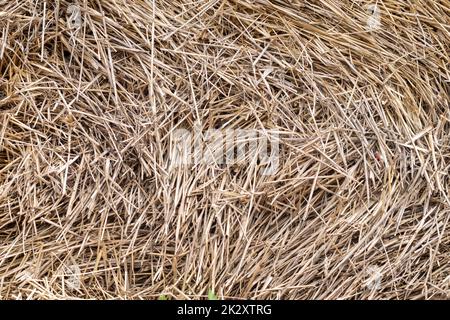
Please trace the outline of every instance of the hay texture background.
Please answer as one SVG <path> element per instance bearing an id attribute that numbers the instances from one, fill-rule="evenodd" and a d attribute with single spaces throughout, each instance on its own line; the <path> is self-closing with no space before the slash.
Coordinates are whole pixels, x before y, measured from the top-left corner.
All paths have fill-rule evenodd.
<path id="1" fill-rule="evenodd" d="M 285 299 L 444 299 L 450 296 L 450 202 L 449 195 L 450 137 L 449 84 L 450 8 L 449 0 L 366 1 L 334 0 L 226 0 L 196 1 L 136 0 L 22 1 L 0 0 L 0 298 L 35 299 L 93 298 L 104 299 L 156 299 L 162 295 L 172 299 L 203 299 L 212 291 L 220 298 Z M 243 164 L 226 166 L 206 164 L 170 168 L 174 156 L 170 138 L 176 128 L 193 128 L 196 123 L 203 129 L 245 129 L 277 131 L 280 137 L 279 169 L 272 175 L 259 175 L 260 164 L 249 155 Z M 371 24 L 374 3 L 378 5 L 380 24 Z"/>

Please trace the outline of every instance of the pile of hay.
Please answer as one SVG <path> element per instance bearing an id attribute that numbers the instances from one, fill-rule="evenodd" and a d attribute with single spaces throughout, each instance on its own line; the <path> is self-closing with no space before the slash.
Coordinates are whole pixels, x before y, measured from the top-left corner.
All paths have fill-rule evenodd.
<path id="1" fill-rule="evenodd" d="M 373 299 L 441 299 L 450 297 L 450 105 L 450 2 L 446 0 L 375 1 L 335 0 L 204 0 L 194 1 L 140 0 L 131 2 L 122 0 L 0 1 L 0 297 L 39 299 L 90 298 L 201 299 L 213 291 L 219 298 L 286 299 Z M 174 167 L 173 134 L 177 128 L 191 129 L 197 124 L 203 130 L 247 129 L 279 134 L 278 168 L 273 174 L 261 175 L 262 164 L 249 154 L 238 164 L 199 163 Z"/>

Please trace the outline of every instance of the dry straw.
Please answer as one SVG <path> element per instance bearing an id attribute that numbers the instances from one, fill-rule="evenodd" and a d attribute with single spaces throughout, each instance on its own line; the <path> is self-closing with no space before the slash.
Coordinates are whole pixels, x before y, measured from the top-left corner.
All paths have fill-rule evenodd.
<path id="1" fill-rule="evenodd" d="M 449 0 L 365 1 L 335 0 L 201 0 L 197 1 L 135 0 L 81 0 L 77 1 L 0 0 L 0 297 L 39 299 L 83 298 L 115 299 L 204 298 L 213 290 L 219 298 L 416 299 L 447 299 L 450 294 L 450 179 L 450 106 L 450 4 Z M 172 157 L 171 135 L 176 128 L 191 128 L 199 122 L 203 129 L 231 129 L 276 130 L 280 136 L 279 169 L 271 176 L 257 174 L 261 164 L 249 155 L 244 163 L 228 166 L 205 164 L 168 170 Z"/>

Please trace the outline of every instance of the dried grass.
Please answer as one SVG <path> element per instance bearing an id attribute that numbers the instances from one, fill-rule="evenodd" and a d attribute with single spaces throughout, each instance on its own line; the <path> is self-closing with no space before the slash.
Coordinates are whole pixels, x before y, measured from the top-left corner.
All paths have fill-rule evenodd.
<path id="1" fill-rule="evenodd" d="M 346 299 L 442 299 L 450 296 L 450 183 L 448 175 L 450 164 L 450 66 L 450 2 L 446 0 L 379 1 L 381 28 L 367 31 L 369 1 L 331 0 L 235 0 L 187 1 L 143 0 L 79 0 L 81 28 L 76 30 L 70 1 L 0 0 L 0 297 L 5 298 L 56 299 L 64 298 L 153 299 L 163 294 L 172 298 L 205 298 L 212 289 L 219 298 Z M 277 130 L 281 137 L 280 169 L 273 176 L 256 175 L 257 162 L 236 166 L 201 165 L 168 170 L 171 159 L 170 137 L 176 127 L 190 128 L 198 121 L 204 130 L 214 128 Z M 381 286 L 367 285 L 375 269 Z"/>

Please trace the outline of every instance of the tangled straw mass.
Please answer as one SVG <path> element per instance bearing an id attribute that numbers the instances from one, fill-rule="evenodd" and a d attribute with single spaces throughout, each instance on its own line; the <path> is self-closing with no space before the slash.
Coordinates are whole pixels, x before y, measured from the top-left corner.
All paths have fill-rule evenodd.
<path id="1" fill-rule="evenodd" d="M 0 0 L 0 299 L 157 299 L 162 296 L 172 299 L 206 299 L 211 291 L 220 299 L 448 299 L 450 295 L 450 98 L 450 2 L 446 0 L 284 0 L 137 0 L 132 2 L 121 0 Z M 177 146 L 172 136 L 177 129 L 191 130 L 196 126 L 206 130 L 253 130 L 263 134 L 274 131 L 279 137 L 278 166 L 271 175 L 260 174 L 264 164 L 249 150 L 241 161 L 230 164 L 204 162 L 172 166 Z"/>

